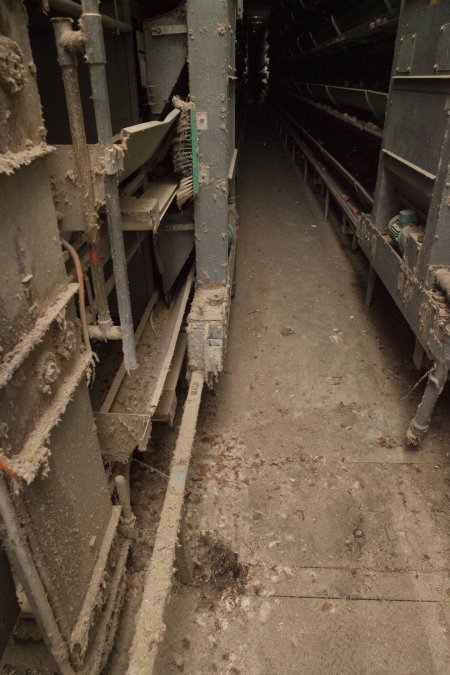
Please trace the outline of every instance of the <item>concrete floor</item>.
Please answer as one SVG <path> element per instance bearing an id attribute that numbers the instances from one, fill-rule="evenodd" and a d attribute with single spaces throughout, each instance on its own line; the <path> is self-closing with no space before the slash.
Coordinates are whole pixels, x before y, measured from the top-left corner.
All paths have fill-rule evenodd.
<path id="1" fill-rule="evenodd" d="M 407 395 L 421 374 L 411 368 L 413 338 L 383 288 L 376 289 L 372 311 L 366 311 L 363 300 L 367 266 L 361 253 L 351 253 L 336 227 L 324 222 L 319 200 L 306 186 L 261 113 L 248 122 L 239 180 L 240 227 L 237 294 L 233 304 L 227 367 L 215 391 L 204 396 L 187 495 L 187 521 L 197 572 L 194 586 L 175 585 L 168 610 L 166 639 L 160 651 L 157 673 L 227 673 L 253 675 L 296 673 L 303 675 L 339 674 L 446 675 L 450 672 L 449 634 L 450 602 L 449 555 L 449 451 L 448 394 L 440 401 L 430 434 L 419 451 L 403 450 L 403 434 L 424 386 Z"/>

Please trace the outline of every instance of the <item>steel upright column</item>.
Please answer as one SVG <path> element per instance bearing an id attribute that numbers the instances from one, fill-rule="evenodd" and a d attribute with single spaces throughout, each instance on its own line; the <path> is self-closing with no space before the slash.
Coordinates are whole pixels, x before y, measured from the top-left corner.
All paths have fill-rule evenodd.
<path id="1" fill-rule="evenodd" d="M 197 106 L 200 160 L 200 192 L 195 202 L 195 216 L 197 271 L 197 281 L 198 285 L 213 284 L 225 284 L 227 280 L 228 252 L 227 234 L 228 226 L 228 181 L 230 121 L 234 115 L 234 98 L 229 99 L 230 32 L 230 18 L 229 7 L 235 0 L 187 0 L 188 47 L 190 90 L 191 98 Z"/>

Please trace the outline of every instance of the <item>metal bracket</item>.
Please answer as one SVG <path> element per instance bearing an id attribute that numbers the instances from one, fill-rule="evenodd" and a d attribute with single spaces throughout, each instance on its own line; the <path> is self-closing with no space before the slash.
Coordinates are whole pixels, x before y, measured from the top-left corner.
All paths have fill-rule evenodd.
<path id="1" fill-rule="evenodd" d="M 208 130 L 208 114 L 207 112 L 197 111 L 197 130 L 200 131 Z"/>
<path id="2" fill-rule="evenodd" d="M 208 165 L 200 163 L 199 182 L 201 184 L 209 185 L 210 175 L 210 168 Z"/>
<path id="3" fill-rule="evenodd" d="M 172 25 L 163 25 L 151 26 L 151 32 L 152 36 L 163 36 L 181 34 L 187 34 L 187 26 L 184 24 L 174 24 Z"/>

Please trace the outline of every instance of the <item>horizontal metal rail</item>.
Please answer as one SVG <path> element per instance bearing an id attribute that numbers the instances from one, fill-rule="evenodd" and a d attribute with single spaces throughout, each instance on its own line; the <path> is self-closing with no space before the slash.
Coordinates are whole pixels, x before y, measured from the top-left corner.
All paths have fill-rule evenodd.
<path id="1" fill-rule="evenodd" d="M 308 49 L 303 49 L 297 40 L 295 47 L 288 47 L 283 53 L 281 58 L 285 61 L 316 57 L 321 52 L 328 50 L 345 46 L 352 42 L 357 42 L 375 36 L 384 30 L 393 30 L 397 27 L 398 21 L 398 17 L 390 18 L 386 16 L 384 21 L 380 21 L 376 23 L 378 17 L 372 19 L 339 34 L 323 42 L 319 42 L 310 31 L 309 36 L 312 46 Z"/>
<path id="2" fill-rule="evenodd" d="M 352 226 L 353 233 L 356 231 L 357 223 L 359 216 L 359 209 L 353 210 L 355 208 L 350 201 L 345 199 L 345 190 L 337 178 L 327 170 L 325 168 L 307 145 L 299 136 L 288 120 L 284 119 L 283 113 L 279 113 L 281 121 L 280 124 L 282 124 L 296 146 L 301 152 L 305 159 L 305 181 L 307 174 L 307 166 L 309 162 L 317 174 L 331 194 L 342 211 L 343 215 Z M 325 211 L 327 216 L 328 208 L 328 198 L 326 198 Z"/>
<path id="3" fill-rule="evenodd" d="M 322 104 L 305 97 L 298 95 L 294 95 L 293 99 L 299 100 L 322 111 L 323 112 L 340 120 L 362 131 L 370 134 L 382 140 L 383 135 L 382 129 L 378 130 L 372 128 L 365 122 L 357 118 L 351 119 L 347 113 L 342 113 L 335 109 L 325 104 Z"/>
<path id="4" fill-rule="evenodd" d="M 388 93 L 369 89 L 342 86 L 311 82 L 300 82 L 289 78 L 286 83 L 287 88 L 291 90 L 296 94 L 310 98 L 318 103 L 329 105 L 337 109 L 344 109 L 348 108 L 362 110 L 371 114 L 373 117 L 381 122 L 385 117 L 388 98 Z"/>
<path id="5" fill-rule="evenodd" d="M 289 113 L 277 106 L 278 111 L 290 121 L 294 128 L 298 129 L 304 136 L 315 148 L 338 172 L 353 188 L 361 199 L 367 203 L 371 207 L 373 206 L 374 200 L 372 196 L 352 174 L 329 152 Z"/>

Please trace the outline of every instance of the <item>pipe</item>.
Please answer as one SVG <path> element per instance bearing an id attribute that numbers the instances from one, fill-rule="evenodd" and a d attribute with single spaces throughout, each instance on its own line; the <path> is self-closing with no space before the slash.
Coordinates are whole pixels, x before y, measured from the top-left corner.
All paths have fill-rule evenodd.
<path id="1" fill-rule="evenodd" d="M 88 327 L 89 335 L 92 339 L 99 340 L 122 340 L 121 326 L 113 326 L 106 331 L 104 331 L 97 326 L 89 325 Z"/>
<path id="2" fill-rule="evenodd" d="M 406 441 L 409 446 L 414 447 L 418 445 L 425 434 L 429 429 L 430 419 L 438 399 L 446 383 L 448 374 L 448 365 L 444 362 L 436 362 L 428 377 L 428 381 L 421 401 L 419 405 L 415 416 L 411 422 L 407 431 L 406 437 Z"/>
<path id="3" fill-rule="evenodd" d="M 82 9 L 80 5 L 72 0 L 49 0 L 49 7 L 55 10 L 63 12 L 74 18 L 80 17 L 82 13 Z M 103 14 L 101 14 L 102 23 L 105 29 L 115 32 L 118 31 L 123 34 L 133 34 L 133 28 L 131 24 L 118 20 Z"/>
<path id="4" fill-rule="evenodd" d="M 124 525 L 129 526 L 134 525 L 136 519 L 133 513 L 131 508 L 130 495 L 128 485 L 124 475 L 117 475 L 115 478 L 115 485 L 119 502 L 122 508 L 122 521 Z"/>
<path id="5" fill-rule="evenodd" d="M 79 84 L 75 49 L 80 47 L 82 43 L 82 37 L 80 31 L 72 31 L 72 19 L 57 18 L 52 20 L 65 92 L 71 135 L 76 181 L 80 191 L 82 211 L 88 246 L 90 267 L 93 281 L 96 311 L 100 330 L 106 333 L 112 326 L 105 285 L 103 266 L 98 249 L 98 234 L 99 230 L 91 172 L 89 152 L 86 136 Z"/>
<path id="6" fill-rule="evenodd" d="M 98 0 L 82 0 L 83 13 L 80 22 L 85 41 L 85 57 L 89 67 L 92 93 L 99 145 L 102 152 L 104 164 L 105 201 L 115 278 L 121 328 L 125 368 L 128 372 L 137 369 L 137 362 L 131 306 L 128 282 L 127 263 L 123 236 L 121 212 L 117 178 L 117 169 L 114 165 L 115 150 L 113 140 L 109 98 L 106 74 L 106 59 L 103 32 Z"/>
<path id="7" fill-rule="evenodd" d="M 0 459 L 0 470 L 13 477 L 17 479 L 21 479 L 21 477 L 15 472 L 10 468 L 7 465 L 4 461 L 5 460 Z"/>
<path id="8" fill-rule="evenodd" d="M 74 675 L 74 671 L 70 665 L 68 648 L 61 634 L 48 599 L 47 594 L 34 562 L 28 545 L 22 533 L 22 528 L 17 518 L 8 487 L 4 478 L 0 476 L 0 512 L 6 533 L 3 541 L 11 563 L 23 587 L 36 619 L 40 625 L 43 637 L 62 675 Z"/>
<path id="9" fill-rule="evenodd" d="M 92 351 L 91 348 L 86 314 L 84 280 L 82 266 L 78 255 L 74 247 L 65 240 L 61 239 L 62 244 L 68 251 L 72 258 L 76 270 L 79 287 L 79 310 L 82 327 L 83 338 L 86 350 L 88 352 Z"/>

